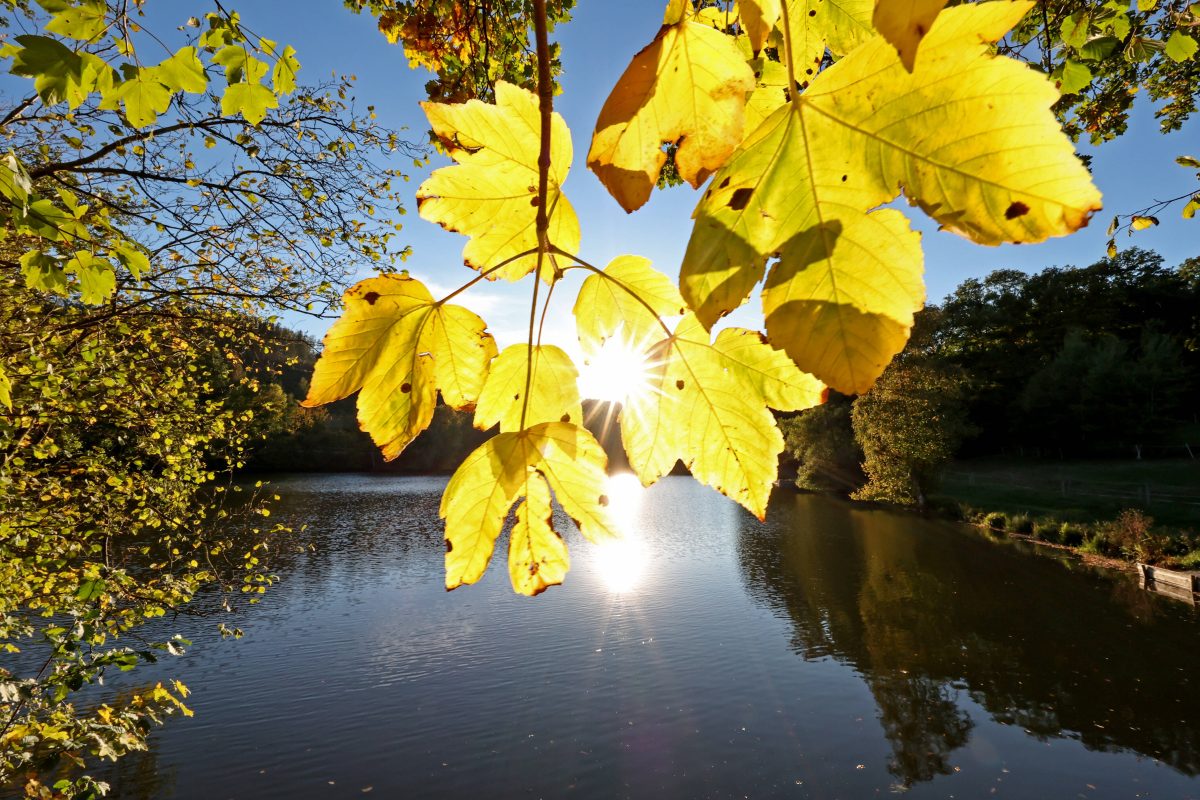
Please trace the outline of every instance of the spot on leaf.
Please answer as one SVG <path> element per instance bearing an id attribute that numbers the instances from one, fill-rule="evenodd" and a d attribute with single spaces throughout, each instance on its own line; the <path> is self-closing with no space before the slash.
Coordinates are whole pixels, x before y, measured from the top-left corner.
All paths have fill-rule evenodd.
<path id="1" fill-rule="evenodd" d="M 1006 219 L 1011 220 L 1028 214 L 1030 210 L 1029 206 L 1022 202 L 1018 201 L 1014 201 L 1006 210 L 1005 215 Z"/>
<path id="2" fill-rule="evenodd" d="M 731 209 L 735 211 L 740 211 L 746 208 L 753 194 L 754 190 L 748 187 L 743 187 L 735 191 L 728 204 Z"/>

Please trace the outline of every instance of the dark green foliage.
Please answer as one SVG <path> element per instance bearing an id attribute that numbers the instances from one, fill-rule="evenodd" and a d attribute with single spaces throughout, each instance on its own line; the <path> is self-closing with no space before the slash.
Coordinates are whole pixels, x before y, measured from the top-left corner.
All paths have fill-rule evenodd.
<path id="1" fill-rule="evenodd" d="M 796 485 L 801 489 L 849 494 L 864 482 L 861 466 L 862 452 L 855 440 L 851 422 L 851 398 L 834 393 L 826 403 L 795 415 L 782 418 L 780 423 L 789 456 L 797 461 Z"/>
<path id="2" fill-rule="evenodd" d="M 863 469 L 868 478 L 867 484 L 853 494 L 854 498 L 922 506 L 942 467 L 952 459 L 964 437 L 971 433 L 963 402 L 964 376 L 958 371 L 934 365 L 923 359 L 900 357 L 888 368 L 870 391 L 855 400 L 852 411 L 853 431 L 865 457 Z"/>
<path id="3" fill-rule="evenodd" d="M 1200 306 L 1200 285 L 1194 267 L 1166 270 L 1158 254 L 1134 248 L 1084 268 L 1051 268 L 1030 276 L 1014 270 L 997 271 L 981 280 L 967 280 L 939 307 L 922 312 L 932 329 L 921 351 L 939 363 L 957 366 L 972 377 L 967 396 L 971 420 L 981 433 L 970 447 L 975 454 L 1011 450 L 1014 445 L 1046 455 L 1114 453 L 1133 456 L 1133 444 L 1173 443 L 1171 432 L 1190 419 L 1195 407 L 1189 401 L 1200 382 L 1200 319 L 1194 310 Z"/>

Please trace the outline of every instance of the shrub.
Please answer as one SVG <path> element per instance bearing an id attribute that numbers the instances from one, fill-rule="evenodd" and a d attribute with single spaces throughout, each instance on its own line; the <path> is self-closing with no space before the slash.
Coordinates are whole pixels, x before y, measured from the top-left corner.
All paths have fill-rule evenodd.
<path id="1" fill-rule="evenodd" d="M 1006 530 L 1007 526 L 1007 518 L 1005 514 L 1001 512 L 989 512 L 983 519 L 983 523 L 986 527 L 997 530 Z"/>
<path id="2" fill-rule="evenodd" d="M 1062 544 L 1074 547 L 1078 547 L 1084 543 L 1085 537 L 1085 533 L 1083 529 L 1069 523 L 1064 523 L 1060 526 L 1058 540 Z"/>
<path id="3" fill-rule="evenodd" d="M 1010 519 L 1008 529 L 1012 532 L 1020 534 L 1032 534 L 1034 529 L 1034 524 L 1032 519 L 1026 514 L 1016 515 Z"/>
<path id="4" fill-rule="evenodd" d="M 1200 570 L 1200 549 L 1195 549 L 1178 558 L 1177 562 L 1180 567 L 1185 570 Z"/>
<path id="5" fill-rule="evenodd" d="M 1039 540 L 1051 543 L 1059 543 L 1061 540 L 1060 527 L 1052 521 L 1039 521 L 1034 523 L 1033 528 L 1033 536 Z"/>
<path id="6" fill-rule="evenodd" d="M 1154 520 L 1138 509 L 1126 509 L 1119 514 L 1117 519 L 1103 526 L 1104 533 L 1114 549 L 1126 558 L 1146 562 L 1155 562 L 1163 558 L 1170 543 L 1169 538 L 1153 531 Z"/>

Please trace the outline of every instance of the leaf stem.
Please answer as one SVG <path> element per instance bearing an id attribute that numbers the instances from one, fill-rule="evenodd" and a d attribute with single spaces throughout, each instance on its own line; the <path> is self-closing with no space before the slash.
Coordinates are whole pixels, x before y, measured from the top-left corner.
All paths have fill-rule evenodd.
<path id="1" fill-rule="evenodd" d="M 790 14 L 787 0 L 780 3 L 783 33 L 784 53 L 784 60 L 786 64 L 788 79 L 788 97 L 795 110 L 799 111 L 800 105 L 798 87 L 795 77 L 794 56 L 792 43 Z"/>
<path id="2" fill-rule="evenodd" d="M 576 264 L 576 268 L 580 268 L 596 274 L 609 281 L 627 293 L 650 312 L 663 330 L 668 338 L 674 336 L 674 332 L 669 328 L 652 306 L 648 303 L 636 292 L 620 280 L 614 277 L 603 270 L 585 261 L 578 256 L 567 252 L 553 245 L 552 252 L 570 259 Z"/>
<path id="3" fill-rule="evenodd" d="M 442 305 L 504 267 L 520 259 L 530 256 L 538 251 L 535 249 L 530 249 L 517 254 L 482 272 L 463 285 L 453 291 L 434 304 L 439 306 Z"/>
<path id="4" fill-rule="evenodd" d="M 552 145 L 553 91 L 548 34 L 546 0 L 534 0 L 534 16 L 538 74 L 538 89 L 540 124 L 540 148 L 538 162 L 538 188 L 536 228 L 538 245 L 528 336 L 526 380 L 519 428 L 524 430 L 527 415 L 532 378 L 535 328 L 537 320 L 538 299 L 543 266 L 552 246 L 548 240 L 549 210 L 547 206 Z"/>

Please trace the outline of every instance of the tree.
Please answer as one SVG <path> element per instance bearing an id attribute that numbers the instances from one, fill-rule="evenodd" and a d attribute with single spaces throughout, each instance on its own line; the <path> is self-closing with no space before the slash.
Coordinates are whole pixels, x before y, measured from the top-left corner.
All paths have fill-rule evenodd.
<path id="1" fill-rule="evenodd" d="M 120 694 L 95 688 L 107 674 L 180 652 L 187 643 L 145 623 L 171 613 L 209 613 L 258 596 L 272 581 L 269 564 L 276 534 L 264 497 L 239 491 L 232 478 L 257 439 L 290 414 L 273 376 L 294 356 L 279 330 L 255 314 L 320 313 L 338 298 L 334 287 L 362 264 L 390 265 L 406 252 L 395 245 L 394 151 L 409 159 L 424 155 L 345 101 L 349 82 L 302 87 L 295 51 L 244 29 L 237 14 L 181 15 L 178 35 L 146 29 L 140 3 L 64 2 L 8 3 L 2 16 L 10 37 L 0 57 L 30 87 L 0 118 L 7 149 L 0 170 L 5 226 L 0 245 L 0 647 L 12 654 L 0 671 L 0 782 L 36 797 L 92 797 L 104 791 L 87 773 L 97 760 L 144 748 L 150 728 L 170 713 L 187 713 L 185 685 L 167 681 Z M 90 685 L 93 693 L 84 704 L 77 693 Z"/>
<path id="2" fill-rule="evenodd" d="M 602 270 L 581 256 L 581 225 L 564 192 L 572 155 L 570 131 L 555 111 L 549 8 L 543 0 L 498 4 L 514 23 L 533 22 L 537 95 L 507 81 L 496 81 L 493 102 L 424 103 L 431 129 L 453 164 L 436 170 L 417 192 L 422 217 L 467 237 L 463 262 L 480 274 L 441 299 L 407 275 L 370 278 L 345 293 L 345 313 L 328 334 L 305 403 L 314 407 L 358 393 L 358 419 L 390 459 L 430 425 L 439 395 L 450 407 L 475 410 L 475 426 L 500 430 L 469 457 L 450 480 L 440 511 L 447 520 L 447 588 L 479 580 L 514 505 L 517 517 L 509 538 L 509 570 L 516 591 L 537 594 L 566 574 L 566 550 L 550 526 L 550 490 L 589 540 L 610 537 L 602 449 L 582 424 L 576 366 L 559 347 L 542 343 L 538 321 L 565 271 L 588 271 L 575 306 L 580 339 L 589 361 L 608 348 L 626 351 L 641 384 L 628 386 L 618 418 L 630 467 L 648 486 L 682 461 L 696 477 L 762 517 L 784 444 L 771 413 L 815 406 L 826 386 L 844 393 L 865 393 L 903 345 L 923 300 L 920 243 L 900 211 L 884 207 L 901 192 L 944 225 L 983 243 L 1039 241 L 1080 228 L 1100 205 L 1099 196 L 1050 110 L 1060 97 L 1050 82 L 991 49 L 1030 9 L 1029 3 L 968 5 L 918 16 L 886 0 L 872 13 L 872 3 L 809 6 L 797 0 L 746 0 L 738 5 L 670 0 L 658 34 L 632 61 L 600 112 L 587 163 L 620 205 L 631 211 L 643 204 L 668 168 L 696 188 L 712 179 L 699 204 L 678 285 L 637 256 L 623 256 Z M 405 40 L 411 58 L 437 69 L 444 79 L 430 90 L 437 100 L 451 71 L 471 78 L 469 97 L 491 99 L 477 79 L 494 74 L 479 44 L 489 34 L 473 22 L 484 3 L 430 2 L 354 3 L 380 14 L 384 30 Z M 449 301 L 482 279 L 519 281 L 533 274 L 528 341 L 498 353 L 482 319 Z M 712 334 L 713 323 L 746 300 L 762 279 L 766 334 L 732 327 Z M 1000 89 L 982 99 L 970 89 L 983 84 Z M 664 318 L 683 315 L 673 329 Z"/>
<path id="3" fill-rule="evenodd" d="M 798 462 L 796 484 L 799 488 L 816 491 L 829 491 L 848 494 L 861 486 L 864 480 L 861 465 L 863 459 L 861 450 L 855 441 L 851 421 L 852 398 L 837 395 L 820 405 L 791 417 L 781 419 L 780 426 L 783 432 L 788 455 Z"/>
<path id="4" fill-rule="evenodd" d="M 852 496 L 856 499 L 885 501 L 898 504 L 923 506 L 942 468 L 954 457 L 962 440 L 972 432 L 963 401 L 964 383 L 961 375 L 920 362 L 902 359 L 894 362 L 873 387 L 853 403 L 852 418 L 855 437 L 865 456 L 863 467 L 869 481 Z"/>

